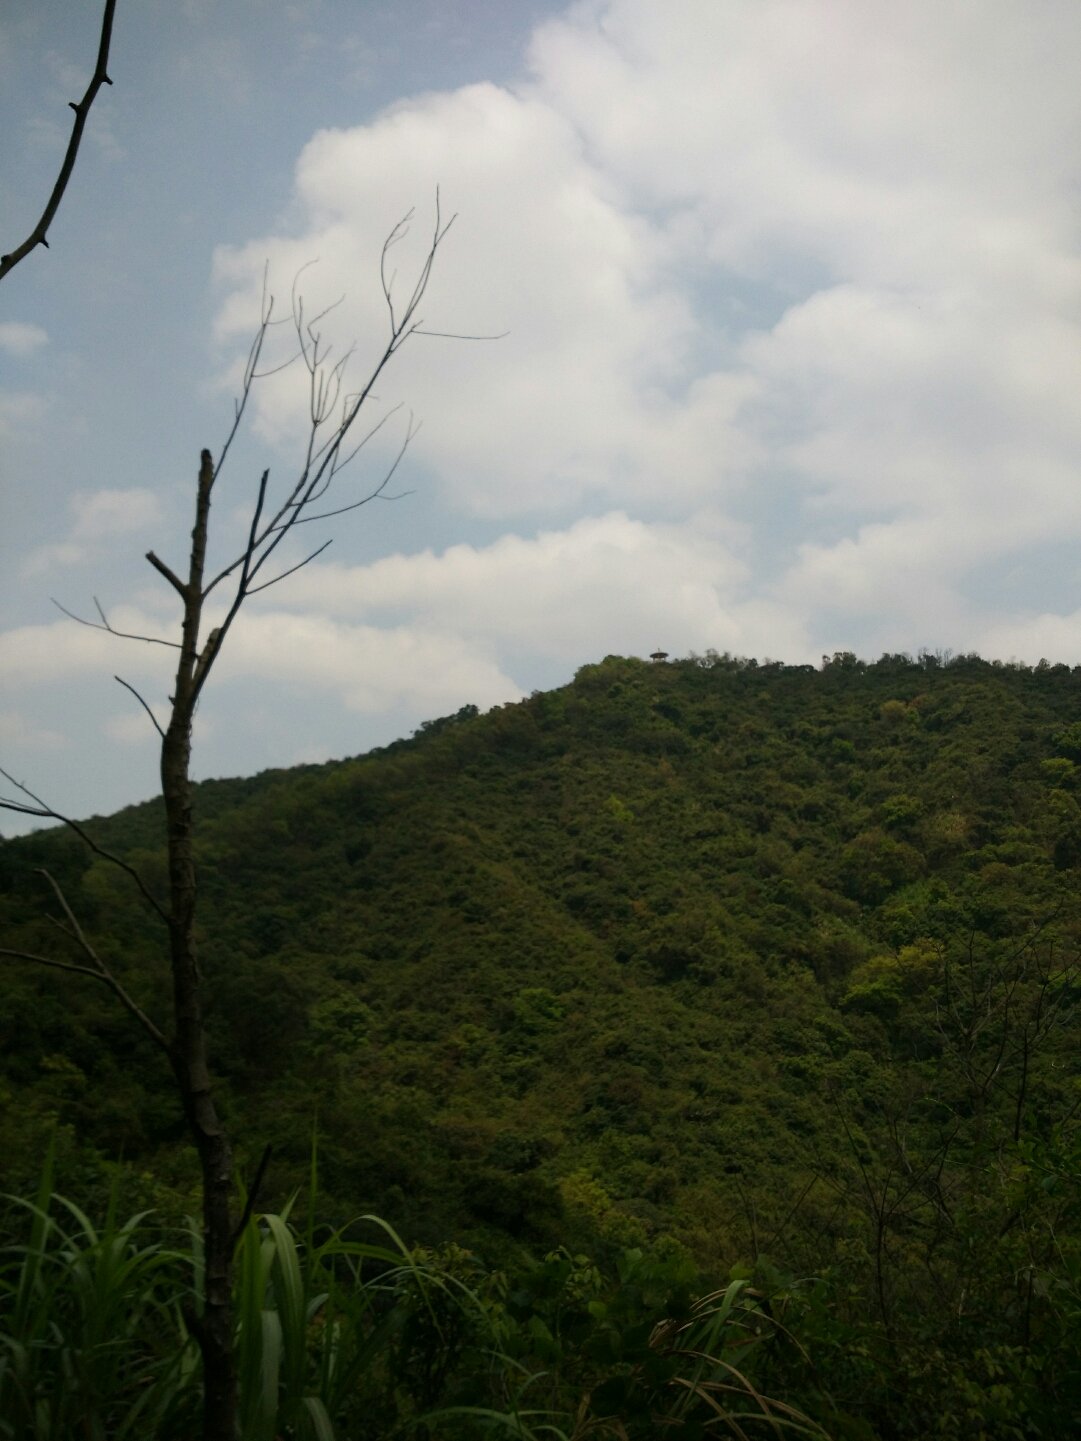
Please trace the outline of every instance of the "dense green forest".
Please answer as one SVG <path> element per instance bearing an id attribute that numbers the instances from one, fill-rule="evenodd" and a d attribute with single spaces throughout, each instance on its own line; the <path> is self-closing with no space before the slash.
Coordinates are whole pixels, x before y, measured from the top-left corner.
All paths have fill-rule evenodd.
<path id="1" fill-rule="evenodd" d="M 581 668 L 570 686 L 480 715 L 471 706 L 369 756 L 199 786 L 201 938 L 214 1057 L 244 1175 L 275 1145 L 260 1201 L 326 1228 L 375 1212 L 393 1226 L 404 1250 L 491 1297 L 582 1404 L 578 1430 L 629 1405 L 629 1377 L 643 1378 L 641 1324 L 736 1283 L 758 1386 L 788 1400 L 838 1438 L 1060 1436 L 1081 1413 L 1081 785 L 1081 667 L 1000 665 L 974 657 L 833 655 L 819 669 L 709 655 L 660 664 L 615 657 Z M 174 1224 L 196 1207 L 194 1166 L 163 1060 L 102 987 L 8 960 L 0 1022 L 0 1146 L 6 1191 L 32 1197 L 52 1146 L 58 1186 L 94 1216 L 118 1187 L 122 1206 Z M 122 872 L 67 833 L 51 831 L 0 843 L 0 913 L 7 947 L 66 954 L 42 867 L 57 878 L 102 955 L 152 1016 L 170 984 L 157 924 Z M 153 889 L 164 884 L 160 808 L 153 802 L 86 825 L 98 843 L 135 864 Z M 712 1435 L 698 1412 L 667 1420 L 662 1435 Z M 414 1435 L 479 1435 L 480 1415 L 418 1431 Z M 463 1386 L 464 1340 L 439 1381 Z M 8 1207 L 7 1237 L 23 1236 L 26 1207 Z M 407 1423 L 388 1400 L 375 1436 Z M 594 1369 L 566 1360 L 578 1332 Z M 304 1200 L 315 1144 L 319 1201 Z"/>

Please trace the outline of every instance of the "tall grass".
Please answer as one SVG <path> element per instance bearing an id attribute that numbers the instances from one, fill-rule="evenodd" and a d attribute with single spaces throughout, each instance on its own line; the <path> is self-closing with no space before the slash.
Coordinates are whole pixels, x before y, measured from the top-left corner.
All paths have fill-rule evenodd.
<path id="1" fill-rule="evenodd" d="M 190 1257 L 147 1237 L 146 1213 L 118 1222 L 118 1188 L 114 1182 L 100 1229 L 76 1204 L 53 1193 L 51 1152 L 34 1201 L 8 1196 L 7 1203 L 29 1223 L 26 1241 L 5 1247 L 0 1266 L 0 1436 L 20 1441 L 58 1441 L 73 1436 L 99 1441 L 159 1435 L 183 1391 L 191 1388 L 194 1366 L 186 1346 L 180 1312 L 187 1294 Z"/>
<path id="2" fill-rule="evenodd" d="M 585 1259 L 560 1251 L 511 1275 L 486 1269 L 473 1254 L 451 1245 L 433 1253 L 409 1249 L 387 1223 L 371 1216 L 342 1232 L 316 1232 L 314 1172 L 304 1233 L 291 1222 L 291 1210 L 251 1217 L 240 1240 L 236 1260 L 236 1340 L 242 1441 L 464 1441 L 487 1436 L 533 1441 L 634 1441 L 638 1438 L 823 1434 L 794 1409 L 759 1393 L 745 1363 L 772 1334 L 772 1324 L 742 1280 L 694 1304 L 674 1294 L 668 1306 L 658 1299 L 664 1268 L 634 1252 L 625 1257 L 618 1277 L 606 1279 Z M 21 1215 L 21 1236 L 5 1247 L 0 1262 L 0 1436 L 11 1441 L 106 1441 L 151 1437 L 169 1441 L 196 1434 L 200 1401 L 198 1353 L 183 1318 L 199 1300 L 200 1262 L 197 1227 L 172 1245 L 144 1212 L 120 1223 L 115 1185 L 101 1227 L 53 1189 L 50 1159 L 34 1201 L 10 1198 L 12 1224 Z"/>

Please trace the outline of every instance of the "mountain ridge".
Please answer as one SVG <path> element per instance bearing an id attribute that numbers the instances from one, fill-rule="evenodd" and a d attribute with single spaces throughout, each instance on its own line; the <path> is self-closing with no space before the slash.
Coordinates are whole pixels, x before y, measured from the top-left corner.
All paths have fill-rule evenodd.
<path id="1" fill-rule="evenodd" d="M 857 1049 L 852 1029 L 886 1026 L 861 965 L 954 936 L 962 923 L 993 948 L 1054 916 L 1054 926 L 1075 945 L 1071 871 L 1081 853 L 1075 767 L 1061 744 L 1080 709 L 1081 668 L 997 666 L 974 658 L 888 657 L 870 666 L 842 653 L 819 670 L 714 656 L 656 663 L 613 657 L 581 669 L 571 685 L 480 715 L 470 706 L 366 757 L 199 785 L 202 943 L 217 1061 L 233 1091 L 244 1134 L 259 1122 L 253 1095 L 271 1089 L 290 1112 L 298 1158 L 316 1105 L 334 1138 L 353 1137 L 366 1105 L 384 1106 L 364 1173 L 329 1141 L 324 1170 L 333 1191 L 377 1206 L 409 1196 L 419 1232 L 506 1225 L 522 1206 L 525 1175 L 551 1215 L 607 1176 L 618 1183 L 592 1206 L 611 1233 L 656 1235 L 703 1190 L 693 1173 L 733 1144 L 770 1169 L 784 1166 L 794 1133 L 822 1144 L 820 1118 L 793 1077 L 821 1073 L 832 1050 Z M 25 936 L 43 934 L 25 894 L 30 865 L 55 847 L 88 915 L 149 1006 L 163 973 L 152 959 L 141 976 L 124 951 L 154 944 L 145 917 L 125 900 L 123 878 L 64 838 L 39 835 L 5 843 L 5 907 Z M 61 1024 L 42 1028 L 53 980 L 19 971 L 5 1041 L 12 1057 L 63 1054 Z M 160 877 L 153 802 L 96 823 L 96 835 Z M 77 998 L 94 1036 L 114 1046 L 124 1022 L 106 1020 L 107 999 Z M 424 1165 L 382 1147 L 404 1127 L 423 1137 Z M 735 1047 L 725 1091 L 696 1052 Z M 725 1246 L 680 1222 L 680 1241 L 716 1259 Z M 128 1147 L 160 1147 L 156 1120 L 127 1126 Z M 488 1165 L 502 1126 L 519 1159 Z M 337 1089 L 317 1076 L 331 1053 L 340 1074 Z M 471 1166 L 494 1192 L 481 1206 Z M 83 1132 L 102 1129 L 74 1106 Z"/>

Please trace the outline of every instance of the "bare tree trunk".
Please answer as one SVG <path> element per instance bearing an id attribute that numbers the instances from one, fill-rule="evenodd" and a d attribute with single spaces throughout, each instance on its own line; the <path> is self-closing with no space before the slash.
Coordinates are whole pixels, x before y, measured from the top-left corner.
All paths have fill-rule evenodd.
<path id="1" fill-rule="evenodd" d="M 417 333 L 447 337 L 445 332 L 424 330 L 418 314 L 437 251 L 453 221 L 442 222 L 437 192 L 434 230 L 417 279 L 404 307 L 398 304 L 387 269 L 387 254 L 407 233 L 412 212 L 393 228 L 383 247 L 380 274 L 390 322 L 389 340 L 361 389 L 344 391 L 345 356 L 331 366 L 316 321 L 305 321 L 302 301 L 294 287 L 292 313 L 300 358 L 310 381 L 310 429 L 301 472 L 278 503 L 268 505 L 268 470 L 261 476 L 245 547 L 211 580 L 205 578 L 212 489 L 241 422 L 254 380 L 276 371 L 259 372 L 259 360 L 271 321 L 273 298 L 265 295 L 262 318 L 249 354 L 233 424 L 215 467 L 211 452 L 202 450 L 187 579 L 183 580 L 151 550 L 145 557 L 179 596 L 183 609 L 181 639 L 177 641 L 116 630 L 95 600 L 100 621 L 87 620 L 60 608 L 73 619 L 114 636 L 173 647 L 180 652 L 167 727 L 163 730 L 150 706 L 132 685 L 116 677 L 143 707 L 161 739 L 161 782 L 167 826 L 168 900 L 164 906 L 129 862 L 101 848 L 81 825 L 48 806 L 23 784 L 0 772 L 26 799 L 0 798 L 0 808 L 58 820 L 72 828 L 90 849 L 124 871 L 168 931 L 173 995 L 173 1035 L 167 1036 L 114 976 L 86 936 L 55 879 L 43 872 L 68 920 L 63 929 L 82 954 L 82 963 L 0 947 L 0 955 L 90 977 L 107 986 L 168 1057 L 200 1163 L 203 1196 L 204 1292 L 202 1312 L 187 1317 L 201 1352 L 204 1378 L 203 1441 L 237 1441 L 238 1396 L 233 1331 L 232 1278 L 234 1246 L 253 1209 L 269 1154 L 267 1147 L 237 1225 L 232 1222 L 232 1149 L 213 1100 L 195 935 L 197 888 L 193 835 L 191 759 L 193 721 L 200 694 L 230 628 L 246 598 L 285 579 L 321 554 L 330 540 L 267 580 L 263 568 L 298 524 L 337 516 L 383 496 L 414 432 L 411 419 L 400 450 L 378 485 L 358 499 L 319 511 L 335 478 L 384 422 L 380 421 L 346 454 L 344 445 L 379 376 L 406 340 Z M 218 626 L 211 629 L 199 649 L 205 602 L 215 588 L 229 581 L 235 588 Z M 107 28 L 115 0 L 107 0 Z"/>
<path id="2" fill-rule="evenodd" d="M 198 640 L 203 600 L 203 575 L 214 470 L 210 451 L 202 451 L 188 580 L 185 589 L 182 640 L 170 721 L 161 746 L 161 781 L 166 814 L 169 882 L 169 928 L 175 1031 L 172 1049 L 173 1066 L 190 1130 L 198 1152 L 202 1174 L 205 1298 L 203 1314 L 194 1323 L 204 1367 L 204 1441 L 236 1441 L 236 1393 L 232 1327 L 232 1285 L 231 1148 L 214 1104 L 206 1048 L 200 977 L 195 944 L 196 875 L 194 863 L 190 766 L 192 725 L 197 694 Z"/>

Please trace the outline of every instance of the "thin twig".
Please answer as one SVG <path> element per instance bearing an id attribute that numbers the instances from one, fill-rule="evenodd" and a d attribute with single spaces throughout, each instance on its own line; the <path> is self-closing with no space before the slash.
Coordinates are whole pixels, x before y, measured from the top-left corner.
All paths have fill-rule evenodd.
<path id="1" fill-rule="evenodd" d="M 418 326 L 413 328 L 412 333 L 418 335 L 433 338 L 446 338 L 455 340 L 474 341 L 493 341 L 505 338 L 512 332 L 508 331 L 492 334 L 473 334 L 450 332 L 444 332 L 429 330 Z"/>
<path id="2" fill-rule="evenodd" d="M 76 622 L 89 628 L 98 629 L 116 637 L 137 640 L 142 642 L 162 645 L 170 648 L 181 649 L 178 643 L 161 638 L 119 631 L 109 623 L 96 597 L 94 597 L 94 603 L 102 619 L 101 623 L 90 621 L 73 613 L 53 598 L 52 603 L 66 616 Z"/>
<path id="3" fill-rule="evenodd" d="M 420 425 L 413 426 L 411 418 L 410 428 L 399 450 L 398 454 L 385 474 L 379 486 L 361 499 L 335 509 L 313 515 L 298 515 L 289 524 L 299 525 L 327 519 L 361 507 L 376 499 L 395 499 L 399 496 L 389 497 L 383 494 L 398 468 L 412 439 L 419 433 Z"/>
<path id="4" fill-rule="evenodd" d="M 293 323 L 297 331 L 299 354 L 310 374 L 310 425 L 307 451 L 298 477 L 275 511 L 251 533 L 245 550 L 211 580 L 204 595 L 238 569 L 242 570 L 236 596 L 221 630 L 226 633 L 244 596 L 253 590 L 251 583 L 295 524 L 342 513 L 382 494 L 401 459 L 402 451 L 379 486 L 361 501 L 315 516 L 305 517 L 302 512 L 324 493 L 341 464 L 343 443 L 389 361 L 420 324 L 415 314 L 426 290 L 437 250 L 456 217 L 443 223 L 437 189 L 435 219 L 431 242 L 405 310 L 399 314 L 392 298 L 393 281 L 386 278 L 386 257 L 390 248 L 406 234 L 413 211 L 397 223 L 385 243 L 381 263 L 381 281 L 392 322 L 390 339 L 361 390 L 349 399 L 341 419 L 324 444 L 319 444 L 320 433 L 340 391 L 346 355 L 327 370 L 315 321 L 305 322 L 302 299 L 293 291 Z M 247 368 L 237 419 L 250 395 L 254 367 Z M 257 340 L 260 344 L 270 320 L 265 312 Z"/>
<path id="5" fill-rule="evenodd" d="M 214 475 L 216 480 L 222 469 L 229 451 L 238 432 L 250 395 L 254 379 L 258 369 L 258 363 L 267 332 L 273 322 L 274 297 L 268 287 L 269 261 L 264 264 L 263 288 L 261 302 L 260 323 L 252 342 L 245 366 L 240 397 L 234 405 L 234 420 L 214 467 Z"/>
<path id="6" fill-rule="evenodd" d="M 75 115 L 72 131 L 58 177 L 45 208 L 37 224 L 24 242 L 11 252 L 0 257 L 0 280 L 6 275 L 39 244 L 49 249 L 46 236 L 72 174 L 89 111 L 102 85 L 113 84 L 107 73 L 110 44 L 116 0 L 105 0 L 99 48 L 94 73 L 80 102 L 68 102 Z"/>
<path id="7" fill-rule="evenodd" d="M 278 583 L 305 566 L 316 558 L 331 545 L 333 539 L 329 539 L 304 559 L 272 579 L 257 586 L 248 586 L 245 593 L 250 596 L 260 592 Z"/>
<path id="8" fill-rule="evenodd" d="M 56 923 L 63 932 L 76 943 L 91 962 L 91 966 L 78 966 L 30 953 L 5 949 L 0 950 L 0 954 L 93 977 L 108 987 L 170 1058 L 173 1051 L 165 1036 L 111 972 L 94 949 L 83 931 L 60 886 L 51 873 L 39 868 L 36 872 L 45 878 L 68 919 L 70 928 Z"/>
<path id="9" fill-rule="evenodd" d="M 337 473 L 351 462 L 365 445 L 403 408 L 403 403 L 399 402 L 384 413 L 347 455 L 342 456 L 339 442 L 336 455 L 321 487 L 308 498 L 308 503 L 314 503 L 319 500 L 329 487 Z M 336 437 L 330 437 L 317 454 L 319 456 L 334 443 Z M 352 398 L 347 396 L 345 405 L 347 411 L 352 402 Z"/>
<path id="10" fill-rule="evenodd" d="M 92 852 L 124 871 L 132 880 L 143 897 L 162 921 L 168 926 L 170 917 L 149 890 L 138 871 L 120 857 L 100 846 L 84 829 L 80 824 L 49 806 L 24 784 L 18 781 L 1 767 L 0 775 L 35 803 L 35 808 L 0 797 L 0 808 L 53 820 L 65 825 L 75 833 Z"/>
<path id="11" fill-rule="evenodd" d="M 21 959 L 48 967 L 88 976 L 101 981 L 103 977 L 100 971 L 89 967 L 62 961 L 49 957 L 14 949 L 0 947 L 0 956 L 16 959 Z"/>
<path id="12" fill-rule="evenodd" d="M 240 566 L 244 566 L 245 570 L 242 574 L 246 576 L 251 557 L 255 551 L 260 519 L 263 512 L 269 477 L 268 469 L 261 474 L 256 501 L 250 525 L 248 541 L 244 551 L 225 569 L 213 578 L 203 589 L 202 597 L 204 601 L 218 585 Z"/>
<path id="13" fill-rule="evenodd" d="M 166 739 L 165 735 L 150 706 L 135 688 L 118 675 L 114 675 L 114 679 L 132 693 L 136 700 L 141 704 L 162 740 Z"/>

